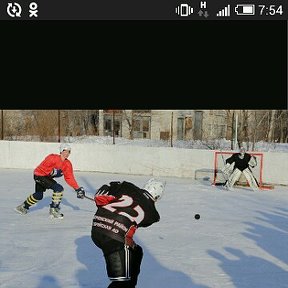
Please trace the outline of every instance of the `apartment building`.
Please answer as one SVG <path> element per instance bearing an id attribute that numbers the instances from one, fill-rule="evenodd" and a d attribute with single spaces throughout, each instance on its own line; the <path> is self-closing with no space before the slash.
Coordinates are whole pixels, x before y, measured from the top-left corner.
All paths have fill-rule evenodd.
<path id="1" fill-rule="evenodd" d="M 99 110 L 99 136 L 110 136 L 121 137 L 129 139 L 145 138 L 155 140 L 167 140 L 172 138 L 172 140 L 207 140 L 227 137 L 227 112 L 224 110 Z"/>

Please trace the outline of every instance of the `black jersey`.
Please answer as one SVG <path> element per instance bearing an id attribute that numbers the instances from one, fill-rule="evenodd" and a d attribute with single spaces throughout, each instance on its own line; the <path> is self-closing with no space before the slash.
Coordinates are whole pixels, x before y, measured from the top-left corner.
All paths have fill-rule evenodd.
<path id="1" fill-rule="evenodd" d="M 110 185 L 103 185 L 95 195 L 95 201 L 98 208 L 94 216 L 92 224 L 92 229 L 97 230 L 97 233 L 102 233 L 114 239 L 125 243 L 126 236 L 132 238 L 132 237 L 138 227 L 147 227 L 160 220 L 160 217 L 155 207 L 155 203 L 150 194 L 146 191 L 129 182 L 123 181 L 125 182 L 111 182 Z"/>
<path id="2" fill-rule="evenodd" d="M 247 153 L 245 153 L 243 158 L 242 159 L 240 158 L 241 154 L 240 153 L 236 153 L 229 157 L 230 158 L 226 159 L 226 163 L 232 164 L 234 161 L 234 169 L 238 168 L 241 171 L 246 170 L 244 169 L 249 168 L 249 162 L 251 158 L 251 155 Z"/>

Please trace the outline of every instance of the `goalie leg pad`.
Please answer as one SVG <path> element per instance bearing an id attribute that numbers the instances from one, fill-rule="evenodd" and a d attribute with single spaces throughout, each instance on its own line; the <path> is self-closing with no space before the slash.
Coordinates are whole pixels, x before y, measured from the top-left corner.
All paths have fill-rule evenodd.
<path id="1" fill-rule="evenodd" d="M 238 181 L 242 173 L 237 167 L 230 176 L 225 186 L 228 190 L 232 188 L 234 185 L 236 181 Z"/>
<path id="2" fill-rule="evenodd" d="M 250 187 L 254 190 L 258 190 L 258 185 L 255 179 L 255 178 L 252 173 L 247 167 L 243 172 L 244 175 L 248 182 Z"/>
<path id="3" fill-rule="evenodd" d="M 229 163 L 227 163 L 222 169 L 221 171 L 225 180 L 228 180 L 229 176 L 230 175 L 233 168 L 231 170 L 231 164 Z"/>
<path id="4" fill-rule="evenodd" d="M 257 165 L 257 160 L 255 156 L 251 156 L 251 158 L 249 162 L 248 161 L 248 165 L 252 168 L 256 167 Z"/>

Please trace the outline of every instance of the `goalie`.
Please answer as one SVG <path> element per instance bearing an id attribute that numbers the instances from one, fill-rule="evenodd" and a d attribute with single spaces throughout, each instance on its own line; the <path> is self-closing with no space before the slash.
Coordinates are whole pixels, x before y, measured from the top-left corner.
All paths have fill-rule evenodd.
<path id="1" fill-rule="evenodd" d="M 225 185 L 224 186 L 227 190 L 231 190 L 236 182 L 240 179 L 241 175 L 243 174 L 247 180 L 249 185 L 253 190 L 253 191 L 258 190 L 259 186 L 258 182 L 257 181 L 252 172 L 251 168 L 253 168 L 257 165 L 257 161 L 255 157 L 246 152 L 245 148 L 241 146 L 239 153 L 234 153 L 230 158 L 226 159 L 226 163 L 222 171 L 224 175 L 227 180 Z M 234 167 L 230 175 L 229 171 L 230 172 L 232 167 Z"/>

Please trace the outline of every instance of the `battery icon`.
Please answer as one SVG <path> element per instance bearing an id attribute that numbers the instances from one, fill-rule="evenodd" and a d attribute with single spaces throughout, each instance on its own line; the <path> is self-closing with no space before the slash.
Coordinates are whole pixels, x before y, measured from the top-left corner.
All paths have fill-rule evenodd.
<path id="1" fill-rule="evenodd" d="M 237 15 L 255 15 L 255 5 L 253 4 L 239 4 L 235 7 L 235 11 Z"/>

